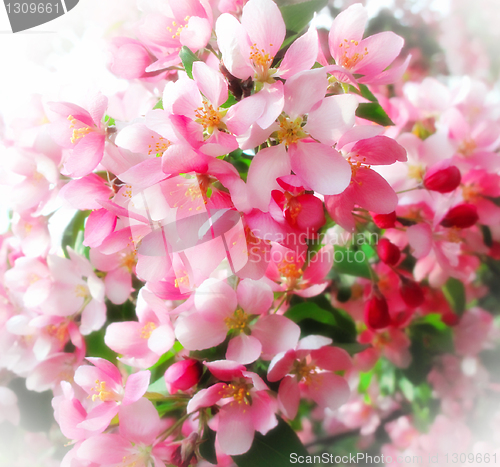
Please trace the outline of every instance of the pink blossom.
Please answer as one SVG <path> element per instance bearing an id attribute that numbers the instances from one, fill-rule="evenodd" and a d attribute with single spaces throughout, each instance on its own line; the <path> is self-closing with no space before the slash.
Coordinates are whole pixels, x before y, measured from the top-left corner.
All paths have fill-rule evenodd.
<path id="1" fill-rule="evenodd" d="M 363 35 L 368 18 L 367 10 L 360 4 L 354 4 L 339 14 L 334 20 L 329 33 L 329 44 L 330 52 L 337 65 L 342 67 L 349 72 L 363 75 L 357 82 L 368 84 L 389 84 L 399 79 L 404 72 L 409 62 L 409 58 L 401 65 L 385 70 L 399 54 L 404 44 L 404 39 L 389 31 L 379 33 L 364 39 Z"/>
<path id="2" fill-rule="evenodd" d="M 138 321 L 132 321 L 111 323 L 106 330 L 105 343 L 116 352 L 124 356 L 120 359 L 133 367 L 146 368 L 151 366 L 165 353 L 173 346 L 175 338 L 173 328 L 168 315 L 169 309 L 164 301 L 160 299 L 150 292 L 143 288 L 138 295 L 136 310 Z"/>
<path id="3" fill-rule="evenodd" d="M 103 431 L 118 412 L 121 406 L 126 406 L 139 400 L 145 393 L 149 384 L 150 376 L 150 371 L 142 371 L 130 375 L 124 385 L 120 372 L 113 364 L 106 360 L 99 358 L 92 358 L 87 358 L 94 366 L 86 365 L 80 366 L 75 373 L 74 380 L 91 398 L 95 405 L 89 410 L 87 419 L 76 426 L 76 427 L 94 431 Z"/>
<path id="4" fill-rule="evenodd" d="M 88 107 L 88 111 L 79 106 L 69 103 L 52 103 L 50 108 L 54 115 L 54 121 L 52 131 L 52 135 L 56 142 L 62 147 L 70 150 L 64 164 L 65 172 L 74 177 L 81 177 L 93 171 L 102 160 L 107 129 L 102 121 L 105 113 L 108 101 L 106 97 L 100 94 L 92 99 Z"/>
<path id="5" fill-rule="evenodd" d="M 281 381 L 278 393 L 278 401 L 280 409 L 288 419 L 294 419 L 297 413 L 300 397 L 302 395 L 313 400 L 321 406 L 336 409 L 347 401 L 350 393 L 348 384 L 343 377 L 339 376 L 334 372 L 348 370 L 351 365 L 350 356 L 342 349 L 329 346 L 331 339 L 320 336 L 308 336 L 300 341 L 295 348 L 276 355 L 271 362 L 268 372 L 269 381 Z"/>
<path id="6" fill-rule="evenodd" d="M 187 408 L 187 413 L 192 413 L 204 407 L 210 407 L 217 404 L 220 408 L 217 417 L 216 439 L 221 449 L 225 454 L 234 455 L 243 454 L 250 449 L 254 436 L 255 431 L 265 434 L 277 425 L 277 420 L 275 414 L 277 408 L 275 400 L 268 393 L 268 387 L 257 374 L 247 371 L 244 366 L 236 362 L 228 360 L 222 360 L 205 364 L 213 375 L 226 383 L 217 383 L 198 392 L 190 401 Z"/>

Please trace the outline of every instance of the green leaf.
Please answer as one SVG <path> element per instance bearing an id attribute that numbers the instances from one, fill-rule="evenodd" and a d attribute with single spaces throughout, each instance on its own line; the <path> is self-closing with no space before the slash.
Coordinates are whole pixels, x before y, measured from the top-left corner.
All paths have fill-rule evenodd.
<path id="1" fill-rule="evenodd" d="M 371 102 L 369 103 L 362 103 L 358 105 L 356 112 L 356 116 L 373 122 L 383 126 L 393 126 L 394 124 L 382 107 L 377 103 Z"/>
<path id="2" fill-rule="evenodd" d="M 62 239 L 62 248 L 66 257 L 69 258 L 69 255 L 67 249 L 69 247 L 73 248 L 76 252 L 81 254 L 84 252 L 84 248 L 82 244 L 83 240 L 83 235 L 85 220 L 89 215 L 91 211 L 87 210 L 88 211 L 78 211 L 70 222 L 67 226 L 64 232 Z"/>
<path id="3" fill-rule="evenodd" d="M 443 324 L 441 317 L 442 315 L 438 313 L 433 313 L 426 315 L 413 321 L 413 324 L 417 325 L 418 324 L 429 324 L 438 330 L 441 331 L 446 330 L 447 326 L 444 322 Z"/>
<path id="4" fill-rule="evenodd" d="M 280 7 L 281 12 L 286 26 L 286 30 L 295 33 L 300 33 L 307 26 L 314 16 L 314 13 L 319 11 L 327 5 L 328 0 L 312 0 L 290 5 L 284 5 Z"/>
<path id="5" fill-rule="evenodd" d="M 105 359 L 115 363 L 116 361 L 117 354 L 113 351 L 105 344 L 104 340 L 105 330 L 107 328 L 102 328 L 101 330 L 93 332 L 85 337 L 85 339 L 87 350 L 87 354 L 93 357 L 97 357 Z"/>
<path id="6" fill-rule="evenodd" d="M 349 92 L 355 93 L 367 99 L 371 102 L 378 103 L 377 99 L 365 84 L 359 84 L 359 92 L 354 86 L 350 85 L 349 86 Z"/>
<path id="7" fill-rule="evenodd" d="M 248 452 L 242 455 L 232 457 L 238 467 L 289 467 L 293 458 L 292 454 L 299 456 L 308 456 L 308 452 L 293 429 L 284 421 L 278 417 L 278 426 L 271 430 L 265 435 L 256 432 L 252 446 Z"/>
<path id="8" fill-rule="evenodd" d="M 446 298 L 450 305 L 457 314 L 457 315 L 461 316 L 465 310 L 466 299 L 465 294 L 465 290 L 464 286 L 460 280 L 453 278 L 449 278 L 444 287 L 443 288 L 443 292 Z"/>
<path id="9" fill-rule="evenodd" d="M 491 230 L 488 226 L 484 225 L 481 225 L 481 229 L 483 236 L 483 241 L 485 245 L 490 249 L 493 245 L 493 240 Z"/>
<path id="10" fill-rule="evenodd" d="M 293 307 L 288 310 L 284 315 L 296 323 L 298 323 L 305 319 L 312 319 L 321 323 L 330 325 L 334 326 L 337 324 L 335 318 L 332 313 L 325 310 L 321 308 L 314 303 L 308 302 L 304 302 Z"/>
<path id="11" fill-rule="evenodd" d="M 354 251 L 353 249 L 336 245 L 334 249 L 334 265 L 333 267 L 336 272 L 342 274 L 346 274 L 358 277 L 364 277 L 369 279 L 371 277 L 369 267 L 366 262 L 366 255 L 362 250 Z"/>
<path id="12" fill-rule="evenodd" d="M 359 376 L 358 391 L 359 393 L 363 393 L 367 390 L 370 385 L 373 375 L 373 371 L 368 371 L 370 372 L 361 372 Z"/>
<path id="13" fill-rule="evenodd" d="M 398 382 L 399 387 L 404 395 L 408 401 L 413 402 L 415 398 L 415 390 L 414 386 L 408 379 L 403 377 Z"/>
<path id="14" fill-rule="evenodd" d="M 115 119 L 114 119 L 108 115 L 105 115 L 104 120 L 108 127 L 110 126 L 114 126 L 116 124 Z"/>
<path id="15" fill-rule="evenodd" d="M 161 98 L 155 105 L 152 110 L 159 109 L 163 110 L 163 102 Z"/>
<path id="16" fill-rule="evenodd" d="M 179 52 L 179 56 L 181 60 L 185 70 L 189 78 L 193 79 L 192 71 L 193 63 L 196 61 L 200 61 L 200 60 L 188 47 L 184 46 L 183 46 Z"/>
<path id="17" fill-rule="evenodd" d="M 213 464 L 217 464 L 217 460 L 215 448 L 215 441 L 216 433 L 207 426 L 205 429 L 204 438 L 202 442 L 199 447 L 199 451 L 202 457 L 209 462 Z"/>
<path id="18" fill-rule="evenodd" d="M 355 342 L 351 343 L 341 343 L 335 342 L 334 345 L 347 351 L 351 356 L 364 350 L 365 350 L 370 347 L 370 345 L 360 344 Z"/>
<path id="19" fill-rule="evenodd" d="M 228 98 L 225 103 L 224 103 L 219 107 L 224 108 L 229 108 L 232 106 L 237 103 L 237 101 L 235 97 L 230 93 L 229 94 Z"/>

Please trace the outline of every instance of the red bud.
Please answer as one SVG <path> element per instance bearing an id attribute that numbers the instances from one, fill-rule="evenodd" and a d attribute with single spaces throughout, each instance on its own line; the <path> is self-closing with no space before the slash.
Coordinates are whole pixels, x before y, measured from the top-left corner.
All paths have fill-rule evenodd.
<path id="1" fill-rule="evenodd" d="M 423 181 L 425 187 L 429 190 L 441 193 L 447 193 L 456 189 L 459 185 L 461 181 L 461 174 L 459 170 L 456 166 L 452 165 L 438 170 L 429 170 L 426 174 Z"/>
<path id="2" fill-rule="evenodd" d="M 475 206 L 471 204 L 464 203 L 453 207 L 448 212 L 441 222 L 441 226 L 448 227 L 467 228 L 473 226 L 478 221 L 478 217 L 477 210 Z"/>
<path id="3" fill-rule="evenodd" d="M 400 294 L 402 298 L 406 305 L 410 308 L 416 308 L 423 304 L 425 300 L 424 294 L 422 289 L 419 284 L 415 282 L 410 280 L 404 279 L 401 286 L 400 290 Z"/>
<path id="4" fill-rule="evenodd" d="M 369 328 L 374 330 L 388 327 L 391 323 L 391 319 L 389 314 L 387 300 L 383 297 L 374 296 L 365 304 L 364 313 L 364 319 L 365 323 Z"/>
<path id="5" fill-rule="evenodd" d="M 455 314 L 451 312 L 448 313 L 442 313 L 441 318 L 442 322 L 449 326 L 453 326 L 459 323 L 459 317 Z"/>
<path id="6" fill-rule="evenodd" d="M 202 365 L 199 361 L 192 359 L 185 359 L 187 360 L 182 360 L 171 365 L 165 372 L 165 381 L 170 393 L 174 393 L 178 390 L 184 391 L 197 384 L 201 376 L 202 370 Z"/>
<path id="7" fill-rule="evenodd" d="M 379 242 L 377 246 L 377 252 L 380 260 L 389 265 L 394 266 L 399 262 L 401 255 L 400 249 L 386 238 L 382 238 Z"/>
<path id="8" fill-rule="evenodd" d="M 394 210 L 392 213 L 386 214 L 372 214 L 373 220 L 374 222 L 377 226 L 378 227 L 382 229 L 393 228 L 395 227 L 396 220 L 396 213 Z"/>

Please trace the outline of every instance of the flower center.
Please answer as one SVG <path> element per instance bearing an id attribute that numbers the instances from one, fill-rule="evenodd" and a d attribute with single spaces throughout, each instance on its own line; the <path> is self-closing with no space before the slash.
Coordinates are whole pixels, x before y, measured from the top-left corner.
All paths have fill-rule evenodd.
<path id="1" fill-rule="evenodd" d="M 248 324 L 250 320 L 250 316 L 241 309 L 237 309 L 232 316 L 226 317 L 224 321 L 226 325 L 229 330 L 243 331 Z"/>
<path id="2" fill-rule="evenodd" d="M 421 182 L 423 178 L 425 171 L 425 170 L 422 166 L 418 165 L 409 165 L 408 168 L 408 177 L 416 180 L 419 182 Z"/>
<path id="3" fill-rule="evenodd" d="M 289 262 L 285 261 L 283 261 L 279 264 L 278 269 L 281 275 L 288 279 L 296 279 L 300 278 L 303 274 L 303 270 L 302 269 L 297 267 L 298 266 L 294 263 Z"/>
<path id="4" fill-rule="evenodd" d="M 115 400 L 116 394 L 112 391 L 106 388 L 106 381 L 101 381 L 97 379 L 95 382 L 96 386 L 91 388 L 91 392 L 95 392 L 91 396 L 92 401 L 99 399 L 102 401 L 110 401 Z"/>
<path id="5" fill-rule="evenodd" d="M 84 285 L 80 285 L 82 284 L 75 286 L 75 295 L 80 298 L 86 298 L 88 295 L 88 288 Z"/>
<path id="6" fill-rule="evenodd" d="M 345 38 L 343 43 L 342 41 L 338 46 L 341 50 L 342 54 L 339 59 L 340 65 L 347 69 L 351 69 L 355 67 L 368 53 L 366 46 L 363 51 L 362 48 L 356 49 L 359 45 L 359 42 L 354 40 L 349 41 Z"/>
<path id="7" fill-rule="evenodd" d="M 280 128 L 277 133 L 277 137 L 280 142 L 288 146 L 297 142 L 301 139 L 305 138 L 308 135 L 303 131 L 302 126 L 303 119 L 299 117 L 292 121 L 289 117 L 280 116 L 279 119 Z"/>
<path id="8" fill-rule="evenodd" d="M 65 341 L 67 336 L 67 323 L 63 323 L 59 325 L 52 324 L 46 327 L 48 328 L 46 328 L 49 335 L 54 337 L 58 339 L 61 343 Z"/>
<path id="9" fill-rule="evenodd" d="M 132 273 L 135 266 L 137 262 L 136 254 L 135 250 L 130 252 L 126 253 L 121 260 L 120 266 L 124 268 L 130 273 Z"/>
<path id="10" fill-rule="evenodd" d="M 274 80 L 270 79 L 271 75 L 277 71 L 275 69 L 269 70 L 275 56 L 271 56 L 269 52 L 267 52 L 263 49 L 259 49 L 255 43 L 250 46 L 250 59 L 253 63 L 255 68 L 255 81 L 262 82 L 273 82 Z M 269 44 L 271 48 L 274 44 Z"/>
<path id="11" fill-rule="evenodd" d="M 174 282 L 175 289 L 176 288 L 180 288 L 181 286 L 185 287 L 189 287 L 189 277 L 187 272 L 185 271 L 180 272 L 185 275 L 176 278 Z"/>
<path id="12" fill-rule="evenodd" d="M 480 191 L 479 187 L 475 184 L 471 184 L 464 186 L 462 190 L 462 194 L 464 201 L 473 202 L 477 200 L 477 199 L 480 195 Z"/>
<path id="13" fill-rule="evenodd" d="M 317 368 L 315 365 L 307 363 L 305 359 L 300 361 L 296 360 L 294 363 L 294 366 L 291 373 L 297 375 L 298 380 L 299 382 L 304 381 L 305 385 L 310 385 L 312 382 L 312 378 L 317 372 Z"/>
<path id="14" fill-rule="evenodd" d="M 200 123 L 208 134 L 212 134 L 215 129 L 224 129 L 225 125 L 221 121 L 224 112 L 220 112 L 219 110 L 215 110 L 213 106 L 209 103 L 205 101 L 203 106 L 199 107 L 195 110 L 196 122 Z"/>
<path id="15" fill-rule="evenodd" d="M 302 210 L 302 206 L 300 202 L 297 198 L 289 193 L 286 193 L 285 196 L 288 199 L 284 207 L 285 214 L 288 221 L 293 225 L 297 224 L 297 219 L 299 215 Z"/>
<path id="16" fill-rule="evenodd" d="M 152 333 L 157 327 L 155 323 L 151 322 L 147 322 L 142 328 L 140 333 L 140 337 L 143 339 L 149 339 Z"/>
<path id="17" fill-rule="evenodd" d="M 153 139 L 152 144 L 148 145 L 149 150 L 148 151 L 148 155 L 155 153 L 157 157 L 160 157 L 168 148 L 172 143 L 169 140 L 162 137 L 161 136 L 157 138 L 155 143 L 155 136 L 152 135 L 151 138 Z"/>
<path id="18" fill-rule="evenodd" d="M 172 39 L 175 39 L 180 36 L 180 32 L 181 33 L 183 29 L 187 27 L 187 24 L 190 18 L 190 16 L 186 16 L 184 19 L 185 24 L 183 25 L 178 25 L 176 21 L 172 21 L 172 27 L 167 27 L 167 31 L 174 34 L 172 34 Z"/>
<path id="19" fill-rule="evenodd" d="M 465 139 L 460 145 L 458 149 L 458 152 L 462 154 L 464 157 L 468 157 L 472 155 L 477 147 L 477 146 L 476 142 L 472 139 Z"/>
<path id="20" fill-rule="evenodd" d="M 237 384 L 224 384 L 219 394 L 223 398 L 233 398 L 232 403 L 251 405 L 251 401 L 249 389 L 248 385 L 244 383 L 239 383 Z"/>
<path id="21" fill-rule="evenodd" d="M 84 126 L 79 128 L 75 128 L 75 124 L 76 125 L 78 121 L 71 115 L 70 114 L 67 118 L 70 122 L 70 129 L 74 127 L 72 136 L 70 140 L 73 145 L 78 139 L 82 138 L 91 132 L 92 130 L 89 126 Z"/>

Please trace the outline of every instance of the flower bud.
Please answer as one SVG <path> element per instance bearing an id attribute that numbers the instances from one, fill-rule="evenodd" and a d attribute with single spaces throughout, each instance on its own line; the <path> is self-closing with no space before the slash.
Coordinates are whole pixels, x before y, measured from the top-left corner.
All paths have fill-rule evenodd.
<path id="1" fill-rule="evenodd" d="M 429 190 L 441 193 L 447 193 L 456 189 L 459 185 L 461 181 L 461 174 L 458 168 L 452 165 L 444 166 L 440 165 L 436 166 L 427 171 L 423 181 L 424 186 Z"/>
<path id="2" fill-rule="evenodd" d="M 392 213 L 386 214 L 372 214 L 373 220 L 374 222 L 377 226 L 378 227 L 382 229 L 393 228 L 395 227 L 396 220 L 396 213 L 394 210 Z"/>
<path id="3" fill-rule="evenodd" d="M 401 286 L 400 290 L 400 294 L 405 304 L 410 308 L 416 308 L 420 306 L 424 303 L 425 299 L 423 291 L 419 284 L 415 282 L 410 280 L 404 279 Z"/>
<path id="4" fill-rule="evenodd" d="M 366 304 L 364 310 L 364 319 L 365 323 L 369 328 L 373 330 L 382 329 L 387 327 L 391 324 L 391 320 L 388 309 L 388 305 L 386 300 L 382 295 L 381 297 L 373 296 Z"/>
<path id="5" fill-rule="evenodd" d="M 444 313 L 441 315 L 441 319 L 443 323 L 449 326 L 453 326 L 459 323 L 459 318 L 456 314 L 452 312 L 447 312 L 449 313 Z"/>
<path id="6" fill-rule="evenodd" d="M 441 221 L 441 225 L 445 227 L 467 228 L 473 226 L 479 219 L 476 208 L 473 204 L 462 203 L 450 209 L 446 215 Z"/>
<path id="7" fill-rule="evenodd" d="M 186 359 L 173 364 L 165 371 L 165 379 L 166 385 L 170 393 L 172 394 L 180 390 L 184 391 L 197 384 L 201 376 L 202 370 L 202 365 L 199 361 L 192 359 Z"/>
<path id="8" fill-rule="evenodd" d="M 400 249 L 386 238 L 382 238 L 379 242 L 377 246 L 377 252 L 380 260 L 389 265 L 392 266 L 396 265 L 399 262 L 401 255 Z"/>

